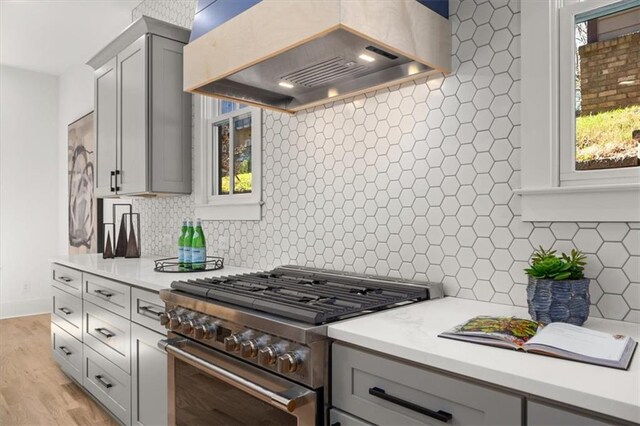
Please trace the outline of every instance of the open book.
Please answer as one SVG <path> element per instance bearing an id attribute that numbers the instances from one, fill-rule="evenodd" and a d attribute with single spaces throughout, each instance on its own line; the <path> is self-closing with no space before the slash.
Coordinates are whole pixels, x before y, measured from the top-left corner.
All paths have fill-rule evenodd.
<path id="1" fill-rule="evenodd" d="M 521 349 L 527 352 L 536 353 L 620 369 L 627 370 L 637 344 L 632 338 L 619 335 L 612 335 L 565 323 L 556 322 L 546 325 L 534 321 L 512 317 L 501 317 L 479 316 L 438 335 L 442 337 L 506 348 Z"/>

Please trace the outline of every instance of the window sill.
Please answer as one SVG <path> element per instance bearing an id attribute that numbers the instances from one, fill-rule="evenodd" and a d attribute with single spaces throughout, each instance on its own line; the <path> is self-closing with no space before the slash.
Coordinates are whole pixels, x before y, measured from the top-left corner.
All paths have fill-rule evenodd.
<path id="1" fill-rule="evenodd" d="M 559 222 L 589 222 L 594 221 L 617 222 L 635 222 L 640 221 L 640 184 L 628 184 L 587 186 L 525 188 L 514 190 L 514 193 L 521 196 L 522 206 L 522 221 Z"/>
<path id="2" fill-rule="evenodd" d="M 195 209 L 196 216 L 204 220 L 240 220 L 257 221 L 261 220 L 261 202 L 252 202 L 221 204 L 196 204 Z"/>

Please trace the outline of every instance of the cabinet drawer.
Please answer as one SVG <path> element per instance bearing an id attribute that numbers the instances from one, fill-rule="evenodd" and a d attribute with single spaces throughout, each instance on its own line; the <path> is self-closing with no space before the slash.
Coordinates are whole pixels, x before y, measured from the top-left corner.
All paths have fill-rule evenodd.
<path id="1" fill-rule="evenodd" d="M 84 331 L 83 335 L 85 343 L 126 372 L 130 374 L 130 322 L 125 319 L 91 303 L 84 301 Z"/>
<path id="2" fill-rule="evenodd" d="M 132 321 L 149 328 L 162 334 L 166 334 L 166 328 L 160 325 L 160 314 L 164 312 L 164 303 L 160 298 L 158 293 L 137 288 L 131 288 L 131 317 Z"/>
<path id="3" fill-rule="evenodd" d="M 51 321 L 53 322 L 80 341 L 82 340 L 82 300 L 77 297 L 63 291 L 53 286 L 51 314 Z"/>
<path id="4" fill-rule="evenodd" d="M 590 417 L 585 414 L 580 414 L 545 404 L 529 401 L 527 403 L 527 425 L 532 426 L 554 426 L 558 425 L 573 426 L 602 426 L 613 425 L 616 423 L 612 423 Z"/>
<path id="5" fill-rule="evenodd" d="M 82 272 L 80 271 L 56 264 L 52 264 L 52 285 L 57 288 L 69 293 L 82 297 Z"/>
<path id="6" fill-rule="evenodd" d="M 121 421 L 126 425 L 131 425 L 131 377 L 114 365 L 98 353 L 85 345 L 84 352 L 84 371 L 83 384 L 86 389 L 116 416 Z"/>
<path id="7" fill-rule="evenodd" d="M 372 423 L 384 425 L 421 425 L 425 424 L 440 425 L 445 421 L 454 425 L 508 425 L 521 424 L 523 399 L 476 384 L 453 378 L 443 374 L 410 365 L 338 344 L 333 344 L 333 365 L 333 405 L 343 410 Z M 451 415 L 451 420 L 446 420 L 447 415 Z"/>
<path id="8" fill-rule="evenodd" d="M 130 286 L 111 280 L 94 275 L 85 273 L 83 278 L 84 280 L 84 298 L 95 304 L 119 315 L 125 318 L 130 318 L 130 298 L 131 290 Z"/>
<path id="9" fill-rule="evenodd" d="M 82 371 L 83 359 L 82 354 L 83 348 L 83 344 L 53 322 L 51 325 L 51 334 L 52 354 L 54 359 L 65 373 L 74 379 L 79 383 L 82 383 Z"/>

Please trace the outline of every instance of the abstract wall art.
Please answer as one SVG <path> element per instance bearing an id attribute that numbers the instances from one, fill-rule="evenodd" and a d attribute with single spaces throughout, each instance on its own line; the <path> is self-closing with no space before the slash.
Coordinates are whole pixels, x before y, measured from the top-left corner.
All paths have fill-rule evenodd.
<path id="1" fill-rule="evenodd" d="M 68 185 L 69 203 L 68 210 L 69 232 L 69 254 L 100 253 L 99 228 L 99 213 L 101 209 L 94 195 L 94 167 L 95 157 L 93 128 L 94 124 L 94 113 L 92 112 L 69 124 L 68 129 Z"/>

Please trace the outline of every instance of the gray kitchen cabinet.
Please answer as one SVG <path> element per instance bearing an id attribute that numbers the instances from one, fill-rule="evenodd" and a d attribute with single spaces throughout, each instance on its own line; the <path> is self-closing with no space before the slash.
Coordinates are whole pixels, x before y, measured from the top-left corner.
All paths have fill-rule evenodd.
<path id="1" fill-rule="evenodd" d="M 523 398 L 474 383 L 456 378 L 428 369 L 418 367 L 365 351 L 334 343 L 332 349 L 332 400 L 333 406 L 366 422 L 381 425 L 440 425 L 444 423 L 455 425 L 521 425 L 524 402 Z"/>
<path id="2" fill-rule="evenodd" d="M 163 194 L 187 194 L 191 192 L 191 95 L 182 90 L 183 60 L 183 48 L 189 37 L 189 30 L 144 16 L 130 26 L 111 43 L 97 54 L 87 63 L 95 69 L 95 98 L 96 194 L 101 197 L 128 195 Z"/>
<path id="3" fill-rule="evenodd" d="M 527 401 L 527 426 L 556 426 L 560 425 L 567 426 L 601 426 L 618 424 L 611 422 L 611 423 L 600 420 L 581 413 L 580 414 L 560 408 L 545 404 L 533 401 Z"/>
<path id="4" fill-rule="evenodd" d="M 117 101 L 116 57 L 114 57 L 101 67 L 95 71 L 94 80 L 95 109 L 101 113 L 94 115 L 96 150 L 94 170 L 94 183 L 96 196 L 101 197 L 107 196 L 115 192 L 114 183 L 114 174 L 116 161 Z"/>
<path id="5" fill-rule="evenodd" d="M 157 347 L 157 342 L 167 337 L 132 322 L 131 346 L 132 354 L 132 425 L 157 426 L 167 424 L 167 353 Z"/>
<path id="6" fill-rule="evenodd" d="M 52 355 L 62 371 L 89 393 L 122 424 L 157 426 L 167 424 L 167 364 L 166 353 L 157 347 L 158 341 L 166 338 L 166 329 L 160 325 L 159 316 L 164 310 L 164 302 L 160 299 L 157 291 L 136 286 L 54 263 L 52 267 L 51 338 Z"/>

